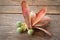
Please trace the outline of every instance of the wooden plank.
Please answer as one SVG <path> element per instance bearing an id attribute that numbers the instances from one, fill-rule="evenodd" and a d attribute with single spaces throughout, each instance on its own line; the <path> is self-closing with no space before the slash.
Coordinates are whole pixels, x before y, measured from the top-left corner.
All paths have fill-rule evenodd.
<path id="1" fill-rule="evenodd" d="M 21 12 L 21 7 L 19 6 L 0 6 L 0 10 L 1 8 L 0 13 L 17 13 Z"/>
<path id="2" fill-rule="evenodd" d="M 0 13 L 22 13 L 22 11 L 21 6 L 0 6 Z M 60 6 L 46 6 L 47 8 L 47 13 L 53 13 L 56 14 L 54 13 L 60 14 Z M 43 7 L 45 6 L 28 6 L 30 7 L 30 11 L 34 11 L 36 13 Z"/>
<path id="3" fill-rule="evenodd" d="M 16 2 L 14 2 L 10 0 L 0 0 L 0 5 L 18 5 L 18 3 Z"/>
<path id="4" fill-rule="evenodd" d="M 21 16 L 23 15 L 17 14 L 0 14 L 0 26 L 3 26 L 1 25 L 6 26 L 8 26 L 11 25 L 9 26 L 16 25 L 16 22 L 19 21 L 24 21 L 23 17 Z M 20 18 L 19 19 L 19 17 L 20 17 Z M 3 22 L 2 23 L 2 21 L 3 21 Z M 9 21 L 10 21 L 10 22 L 9 23 Z"/>
<path id="5" fill-rule="evenodd" d="M 25 0 L 27 1 L 29 5 L 60 5 L 60 0 Z M 21 5 L 19 4 L 23 1 L 21 0 L 0 0 L 0 5 Z"/>
<path id="6" fill-rule="evenodd" d="M 16 32 L 16 22 L 18 21 L 22 21 L 23 23 L 24 20 L 22 14 L 0 14 L 0 40 L 60 40 L 60 18 L 59 20 L 60 16 L 60 15 L 47 15 L 50 16 L 52 18 L 51 21 L 50 25 L 46 28 L 46 29 L 53 34 L 52 37 L 49 37 L 48 35 L 41 31 L 38 31 L 37 33 L 37 30 L 33 36 L 30 36 L 26 33 L 24 33 L 20 34 Z"/>

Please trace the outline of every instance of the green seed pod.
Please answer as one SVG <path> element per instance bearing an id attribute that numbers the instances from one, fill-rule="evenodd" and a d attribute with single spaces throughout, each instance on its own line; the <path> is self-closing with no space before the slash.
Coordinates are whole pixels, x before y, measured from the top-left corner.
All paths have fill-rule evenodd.
<path id="1" fill-rule="evenodd" d="M 33 29 L 29 29 L 28 31 L 28 35 L 32 35 L 34 31 Z"/>
<path id="2" fill-rule="evenodd" d="M 17 32 L 22 33 L 23 31 L 23 30 L 20 26 L 18 29 L 17 27 Z"/>
<path id="3" fill-rule="evenodd" d="M 16 24 L 17 27 L 21 27 L 22 26 L 22 22 L 20 21 L 19 20 Z"/>

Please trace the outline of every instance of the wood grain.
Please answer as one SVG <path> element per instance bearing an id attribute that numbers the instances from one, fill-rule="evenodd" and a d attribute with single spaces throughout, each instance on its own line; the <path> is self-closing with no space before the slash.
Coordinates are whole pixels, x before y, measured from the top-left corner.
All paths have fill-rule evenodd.
<path id="1" fill-rule="evenodd" d="M 47 13 L 49 13 L 60 14 L 60 0 L 26 0 L 29 5 L 31 11 L 38 12 L 36 11 L 41 10 L 39 9 L 43 7 L 41 6 L 46 6 L 48 10 Z M 21 2 L 24 0 L 0 0 L 0 13 L 22 13 L 21 8 Z"/>
<path id="2" fill-rule="evenodd" d="M 26 0 L 29 5 L 60 5 L 60 0 Z M 0 5 L 20 5 L 20 3 L 24 0 L 0 0 Z"/>
<path id="3" fill-rule="evenodd" d="M 22 13 L 22 11 L 21 6 L 0 6 L 0 13 Z M 46 6 L 47 8 L 47 13 L 49 13 L 60 14 L 60 6 Z M 30 11 L 34 11 L 36 13 L 44 7 L 45 6 L 28 6 L 30 7 Z"/>
<path id="4" fill-rule="evenodd" d="M 24 33 L 20 34 L 16 32 L 16 27 L 17 29 L 16 24 L 16 22 L 19 21 L 25 22 L 24 21 L 22 14 L 0 14 L 0 40 L 60 40 L 60 18 L 59 20 L 60 16 L 60 15 L 47 15 L 51 17 L 51 22 L 49 26 L 48 25 L 46 29 L 53 34 L 52 37 L 49 37 L 48 35 L 41 31 L 36 31 L 34 35 L 32 36 L 27 35 L 27 33 Z"/>

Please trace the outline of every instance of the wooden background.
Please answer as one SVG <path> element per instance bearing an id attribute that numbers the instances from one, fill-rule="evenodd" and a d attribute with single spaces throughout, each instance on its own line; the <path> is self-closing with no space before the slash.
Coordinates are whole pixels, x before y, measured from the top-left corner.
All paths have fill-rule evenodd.
<path id="1" fill-rule="evenodd" d="M 60 16 L 60 15 L 46 15 L 50 17 L 51 17 L 51 21 L 49 25 L 50 26 L 47 26 L 46 30 L 47 30 L 53 35 L 51 37 L 46 34 L 42 31 L 36 31 L 33 36 L 29 36 L 27 33 L 27 32 L 21 34 L 16 31 L 17 30 L 16 23 L 17 21 L 21 21 L 24 22 L 24 19 L 22 14 L 0 14 L 0 40 L 60 40 L 60 18 L 59 20 Z"/>
<path id="2" fill-rule="evenodd" d="M 51 17 L 51 21 L 50 25 L 46 28 L 49 32 L 51 32 L 52 35 L 53 33 L 52 37 L 49 37 L 48 35 L 41 31 L 37 32 L 32 36 L 30 36 L 26 33 L 24 33 L 20 34 L 16 32 L 17 26 L 16 28 L 16 23 L 17 21 L 21 21 L 24 22 L 24 19 L 22 14 L 18 14 L 18 13 L 22 13 L 21 9 L 21 5 L 20 7 L 22 0 L 0 0 L 0 40 L 60 40 L 60 18 L 59 20 L 60 16 L 60 15 L 49 15 L 47 16 Z M 60 0 L 26 0 L 28 3 L 31 11 L 37 12 L 39 10 L 44 6 L 46 6 L 48 10 L 47 13 L 48 14 L 60 14 Z"/>
<path id="3" fill-rule="evenodd" d="M 44 6 L 46 6 L 48 10 L 47 13 L 53 13 L 51 14 L 55 13 L 53 14 L 59 14 L 60 12 L 60 0 L 26 0 L 28 3 L 31 11 L 37 12 L 39 10 Z M 0 0 L 0 13 L 21 13 L 21 6 L 20 6 L 22 1 L 24 0 Z"/>

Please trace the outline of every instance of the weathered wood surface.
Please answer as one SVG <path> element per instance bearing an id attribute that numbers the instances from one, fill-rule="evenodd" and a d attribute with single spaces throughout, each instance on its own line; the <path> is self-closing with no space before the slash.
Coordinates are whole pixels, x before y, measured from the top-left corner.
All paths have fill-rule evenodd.
<path id="1" fill-rule="evenodd" d="M 47 13 L 56 13 L 60 14 L 60 0 L 26 0 L 27 2 L 30 6 L 31 11 L 37 12 L 39 10 L 41 10 L 39 9 L 43 6 L 46 6 L 48 10 Z M 21 7 L 18 5 L 21 5 L 22 0 L 0 0 L 0 13 L 21 13 Z"/>
<path id="2" fill-rule="evenodd" d="M 27 1 L 29 5 L 60 5 L 60 0 L 25 0 Z M 20 5 L 20 3 L 24 0 L 0 0 L 0 5 Z"/>
<path id="3" fill-rule="evenodd" d="M 21 6 L 0 6 L 0 13 L 22 13 L 22 11 Z M 46 6 L 47 8 L 47 13 L 49 13 L 60 14 L 60 6 Z M 45 6 L 29 6 L 30 10 L 30 11 L 34 11 L 36 13 Z"/>
<path id="4" fill-rule="evenodd" d="M 51 17 L 51 23 L 50 24 L 46 29 L 53 34 L 52 37 L 50 37 L 46 34 L 41 31 L 37 32 L 32 36 L 27 35 L 27 33 L 24 33 L 20 34 L 16 32 L 16 23 L 17 21 L 21 21 L 24 22 L 24 20 L 22 14 L 0 14 L 0 40 L 60 40 L 60 15 L 47 15 Z"/>

